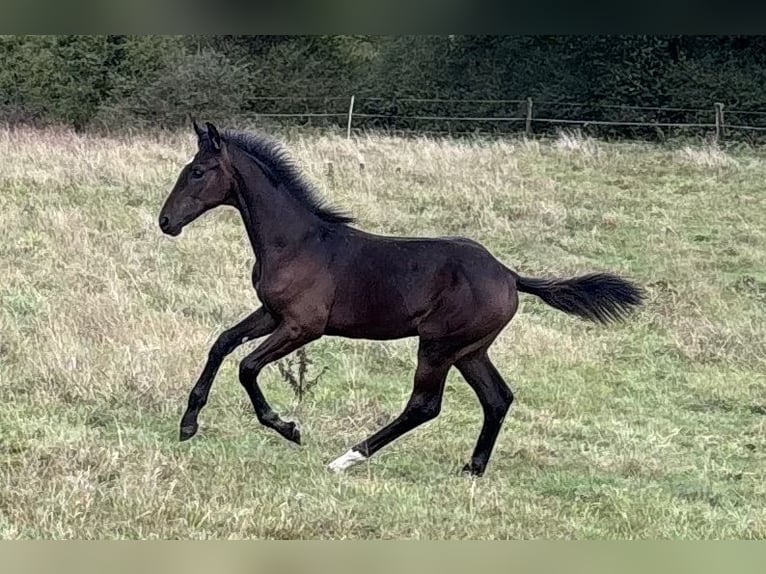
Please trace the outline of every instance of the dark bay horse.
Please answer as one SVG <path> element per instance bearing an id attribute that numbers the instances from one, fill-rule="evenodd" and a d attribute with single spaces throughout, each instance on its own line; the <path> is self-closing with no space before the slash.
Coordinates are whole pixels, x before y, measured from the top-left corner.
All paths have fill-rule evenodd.
<path id="1" fill-rule="evenodd" d="M 225 356 L 247 341 L 269 335 L 240 363 L 239 378 L 251 401 L 259 422 L 300 445 L 300 429 L 274 412 L 259 387 L 258 375 L 265 366 L 325 335 L 376 340 L 419 337 L 413 391 L 401 415 L 330 464 L 331 470 L 340 471 L 368 458 L 389 443 L 439 414 L 447 372 L 454 365 L 477 395 L 485 417 L 472 457 L 462 472 L 477 476 L 483 475 L 513 395 L 488 356 L 488 348 L 518 310 L 518 292 L 533 294 L 553 307 L 588 320 L 603 323 L 622 319 L 644 299 L 642 289 L 608 272 L 563 279 L 524 278 L 498 261 L 480 244 L 464 238 L 401 238 L 375 235 L 352 227 L 353 219 L 324 203 L 281 147 L 261 135 L 219 130 L 209 123 L 203 128 L 194 123 L 199 149 L 180 174 L 161 211 L 158 224 L 163 232 L 174 237 L 188 224 L 207 211 L 223 204 L 239 210 L 255 255 L 252 282 L 262 306 L 217 338 L 190 396 L 180 427 L 180 441 L 190 439 L 198 430 L 198 414 L 207 401 L 212 382 Z"/>

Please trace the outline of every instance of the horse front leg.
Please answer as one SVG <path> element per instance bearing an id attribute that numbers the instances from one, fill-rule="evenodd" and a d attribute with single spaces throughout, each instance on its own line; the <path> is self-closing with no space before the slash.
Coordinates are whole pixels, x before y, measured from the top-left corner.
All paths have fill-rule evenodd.
<path id="1" fill-rule="evenodd" d="M 264 336 L 270 333 L 276 328 L 277 320 L 262 307 L 261 307 L 234 326 L 221 333 L 211 348 L 204 368 L 190 394 L 187 407 L 180 424 L 180 441 L 188 440 L 196 434 L 198 429 L 198 416 L 200 411 L 206 403 L 215 377 L 225 357 L 246 341 Z"/>
<path id="2" fill-rule="evenodd" d="M 250 397 L 256 415 L 260 423 L 267 427 L 271 428 L 287 439 L 297 444 L 301 442 L 300 431 L 294 422 L 286 422 L 277 415 L 266 400 L 258 384 L 257 378 L 262 369 L 267 365 L 280 359 L 315 339 L 319 338 L 321 331 L 304 327 L 290 321 L 283 321 L 276 328 L 270 336 L 249 355 L 241 361 L 239 374 L 240 382 Z"/>

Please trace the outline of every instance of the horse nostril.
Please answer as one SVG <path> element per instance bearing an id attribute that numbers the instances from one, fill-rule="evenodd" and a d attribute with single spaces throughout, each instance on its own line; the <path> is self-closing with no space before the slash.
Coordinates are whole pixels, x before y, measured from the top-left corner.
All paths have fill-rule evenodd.
<path id="1" fill-rule="evenodd" d="M 165 230 L 168 226 L 170 222 L 169 221 L 168 217 L 164 216 L 162 217 L 161 217 L 159 221 L 159 225 L 162 230 Z"/>

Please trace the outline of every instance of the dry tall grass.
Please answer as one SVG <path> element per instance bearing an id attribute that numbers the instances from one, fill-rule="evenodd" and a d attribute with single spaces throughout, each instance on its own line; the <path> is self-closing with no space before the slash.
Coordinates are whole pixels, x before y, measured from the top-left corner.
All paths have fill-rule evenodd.
<path id="1" fill-rule="evenodd" d="M 239 218 L 231 211 L 211 212 L 173 241 L 160 234 L 155 221 L 161 202 L 195 145 L 191 134 L 111 139 L 57 131 L 1 130 L 0 135 L 0 427 L 0 533 L 4 538 L 219 537 L 340 538 L 349 537 L 476 538 L 585 537 L 760 538 L 766 534 L 766 416 L 766 238 L 763 151 L 608 144 L 565 133 L 556 141 L 442 141 L 377 137 L 293 136 L 287 145 L 327 197 L 358 215 L 361 227 L 384 234 L 467 235 L 484 243 L 508 264 L 529 275 L 570 274 L 604 268 L 631 276 L 649 289 L 648 307 L 625 326 L 593 327 L 524 296 L 521 311 L 493 348 L 493 356 L 518 395 L 485 478 L 474 482 L 456 476 L 477 438 L 481 417 L 477 401 L 457 374 L 450 374 L 442 415 L 343 477 L 329 474 L 324 465 L 398 412 L 410 392 L 415 341 L 376 343 L 326 338 L 307 349 L 318 369 L 328 368 L 314 392 L 299 406 L 274 367 L 263 374 L 265 392 L 280 413 L 300 419 L 306 446 L 294 448 L 258 425 L 236 380 L 236 363 L 251 345 L 226 360 L 201 419 L 201 434 L 189 443 L 176 443 L 178 417 L 215 335 L 258 305 L 248 280 L 252 258 Z"/>

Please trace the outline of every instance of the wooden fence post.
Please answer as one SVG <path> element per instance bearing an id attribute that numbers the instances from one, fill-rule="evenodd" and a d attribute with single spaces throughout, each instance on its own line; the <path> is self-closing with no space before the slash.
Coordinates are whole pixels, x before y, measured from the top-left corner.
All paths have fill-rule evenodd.
<path id="1" fill-rule="evenodd" d="M 715 104 L 715 121 L 716 133 L 715 138 L 716 144 L 720 142 L 723 136 L 723 103 L 717 102 Z"/>
<path id="2" fill-rule="evenodd" d="M 350 139 L 351 133 L 351 128 L 353 112 L 355 96 L 353 94 L 351 97 L 349 109 L 348 113 L 347 134 L 347 139 Z"/>
<path id="3" fill-rule="evenodd" d="M 532 134 L 532 107 L 533 105 L 532 98 L 528 96 L 527 101 L 526 119 L 525 128 L 526 137 L 530 137 Z"/>
<path id="4" fill-rule="evenodd" d="M 719 114 L 721 130 L 721 135 L 722 139 L 726 137 L 725 119 L 724 114 L 724 105 L 723 103 L 719 103 Z"/>

